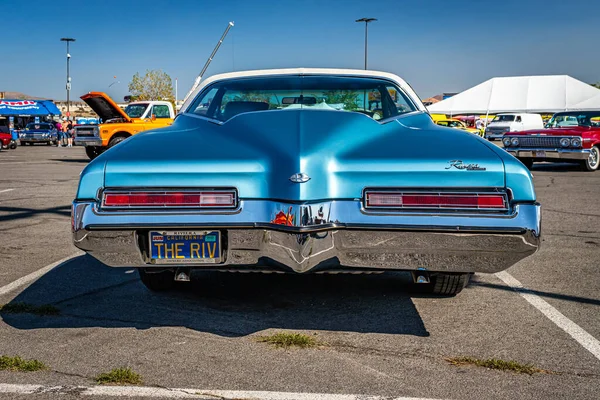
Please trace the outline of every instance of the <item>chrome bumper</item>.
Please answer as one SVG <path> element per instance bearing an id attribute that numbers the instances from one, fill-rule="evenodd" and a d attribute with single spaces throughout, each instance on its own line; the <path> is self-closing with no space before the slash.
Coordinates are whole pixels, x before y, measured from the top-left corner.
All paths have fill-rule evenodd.
<path id="1" fill-rule="evenodd" d="M 173 212 L 167 210 L 156 212 L 132 211 L 120 212 L 99 210 L 96 202 L 74 202 L 72 212 L 73 236 L 75 245 L 109 266 L 120 267 L 155 267 L 172 268 L 173 265 L 150 264 L 147 257 L 148 233 L 150 229 L 170 229 L 185 230 L 212 229 L 221 231 L 224 263 L 215 265 L 198 264 L 191 267 L 223 270 L 268 269 L 302 273 L 326 270 L 406 270 L 426 269 L 432 271 L 493 273 L 506 269 L 520 260 L 536 252 L 540 244 L 541 208 L 539 204 L 517 204 L 510 214 L 447 214 L 377 213 L 365 212 L 359 201 L 336 201 L 305 205 L 281 203 L 272 201 L 242 200 L 237 210 L 220 214 L 185 211 Z M 292 216 L 293 226 L 276 225 L 270 222 L 280 210 Z"/>
<path id="2" fill-rule="evenodd" d="M 505 132 L 499 133 L 487 133 L 487 131 L 484 135 L 486 139 L 502 139 L 505 134 L 510 132 L 506 131 Z"/>
<path id="3" fill-rule="evenodd" d="M 74 145 L 79 146 L 102 146 L 102 140 L 101 138 L 93 137 L 75 137 L 73 140 Z"/>
<path id="4" fill-rule="evenodd" d="M 49 142 L 58 140 L 58 138 L 56 137 L 35 138 L 33 138 L 35 137 L 23 137 L 19 138 L 20 143 L 34 143 Z"/>
<path id="5" fill-rule="evenodd" d="M 590 149 L 528 149 L 530 148 L 524 149 L 517 148 L 515 149 L 504 149 L 509 153 L 514 156 L 519 158 L 523 158 L 556 159 L 563 159 L 586 160 L 589 158 L 590 153 Z M 545 151 L 545 157 L 538 157 L 533 153 L 539 151 Z"/>

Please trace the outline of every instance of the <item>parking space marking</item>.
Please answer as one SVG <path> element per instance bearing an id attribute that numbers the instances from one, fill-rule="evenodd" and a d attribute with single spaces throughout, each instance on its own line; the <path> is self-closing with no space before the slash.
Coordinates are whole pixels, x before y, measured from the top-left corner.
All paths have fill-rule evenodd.
<path id="1" fill-rule="evenodd" d="M 600 342 L 586 331 L 540 297 L 532 293 L 526 288 L 515 278 L 505 271 L 494 274 L 508 286 L 520 294 L 526 300 L 560 328 L 568 334 L 582 346 L 590 352 L 600 361 Z"/>
<path id="2" fill-rule="evenodd" d="M 49 386 L 26 384 L 0 384 L 0 393 L 23 394 L 38 394 L 66 395 L 75 393 L 79 396 L 139 397 L 148 398 L 192 398 L 201 400 L 232 399 L 277 400 L 435 400 L 430 398 L 400 397 L 359 395 L 281 392 L 261 391 L 238 391 L 216 390 L 187 389 L 155 387 L 111 386 L 97 386 L 93 387 L 77 386 Z"/>
<path id="3" fill-rule="evenodd" d="M 8 189 L 0 190 L 0 193 L 4 193 L 9 192 L 15 190 L 14 188 L 10 188 L 12 189 Z"/>
<path id="4" fill-rule="evenodd" d="M 6 294 L 39 278 L 54 268 L 74 258 L 83 254 L 83 252 L 78 252 L 46 266 L 23 277 L 20 278 L 0 288 L 0 295 Z"/>

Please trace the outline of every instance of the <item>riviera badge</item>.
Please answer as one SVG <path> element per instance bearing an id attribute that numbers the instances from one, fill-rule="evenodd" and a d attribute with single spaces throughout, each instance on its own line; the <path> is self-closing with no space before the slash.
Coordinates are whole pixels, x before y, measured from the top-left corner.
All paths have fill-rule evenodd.
<path id="1" fill-rule="evenodd" d="M 296 173 L 289 178 L 290 181 L 296 183 L 304 183 L 310 180 L 311 178 L 305 173 Z"/>
<path id="2" fill-rule="evenodd" d="M 460 170 L 479 171 L 483 171 L 487 169 L 485 167 L 481 167 L 477 164 L 466 164 L 461 160 L 452 160 L 450 161 L 449 162 L 449 166 L 445 168 L 447 170 L 452 168 L 453 167 Z"/>

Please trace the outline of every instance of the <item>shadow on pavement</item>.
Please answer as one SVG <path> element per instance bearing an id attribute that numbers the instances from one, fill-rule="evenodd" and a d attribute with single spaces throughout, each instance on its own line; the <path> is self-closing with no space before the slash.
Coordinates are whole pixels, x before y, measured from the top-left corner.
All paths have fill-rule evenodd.
<path id="1" fill-rule="evenodd" d="M 34 216 L 37 214 L 56 214 L 62 216 L 70 216 L 71 209 L 71 205 L 63 205 L 50 208 L 44 208 L 40 209 L 34 208 L 8 207 L 0 207 L 0 212 L 6 212 L 10 214 L 6 215 L 0 215 L 0 221 L 6 221 L 29 218 Z"/>
<path id="2" fill-rule="evenodd" d="M 523 293 L 528 293 L 537 295 L 541 297 L 551 298 L 556 299 L 563 300 L 585 304 L 590 304 L 600 306 L 600 299 L 596 299 L 584 297 L 567 295 L 564 294 L 541 291 L 524 288 L 525 289 L 520 289 L 515 292 Z M 514 291 L 516 290 L 512 288 L 501 284 L 494 284 L 485 282 L 481 282 L 472 280 L 469 286 L 476 286 L 499 290 L 508 291 Z"/>
<path id="3" fill-rule="evenodd" d="M 69 163 L 82 163 L 87 164 L 91 161 L 87 158 L 76 159 L 74 158 L 62 158 L 60 159 L 49 159 L 49 161 L 53 161 Z"/>
<path id="4" fill-rule="evenodd" d="M 578 163 L 561 163 L 541 162 L 537 162 L 533 164 L 532 170 L 533 172 L 537 171 L 542 172 L 572 172 L 577 171 L 584 172 L 581 167 Z"/>
<path id="5" fill-rule="evenodd" d="M 229 337 L 243 336 L 270 328 L 283 329 L 342 331 L 430 336 L 409 295 L 401 291 L 411 286 L 410 275 L 401 273 L 377 275 L 286 275 L 242 274 L 211 272 L 199 272 L 194 275 L 190 284 L 185 284 L 177 291 L 157 294 L 149 291 L 139 281 L 137 271 L 107 267 L 85 254 L 50 271 L 17 296 L 11 303 L 53 304 L 60 309 L 62 315 L 41 317 L 27 314 L 2 314 L 4 322 L 19 329 L 100 327 L 105 328 L 131 327 L 141 329 L 164 326 L 179 326 Z"/>

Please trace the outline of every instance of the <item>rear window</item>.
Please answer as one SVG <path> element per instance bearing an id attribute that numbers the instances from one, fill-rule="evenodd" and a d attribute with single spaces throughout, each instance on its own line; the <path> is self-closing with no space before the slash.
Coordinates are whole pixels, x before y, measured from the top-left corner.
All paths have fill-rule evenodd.
<path id="1" fill-rule="evenodd" d="M 239 114 L 260 111 L 280 111 L 297 109 L 354 112 L 364 114 L 376 120 L 386 119 L 417 110 L 416 106 L 402 90 L 390 81 L 373 78 L 322 76 L 278 76 L 276 77 L 263 77 L 226 80 L 214 83 L 201 92 L 188 110 L 195 114 L 222 121 L 226 121 Z"/>

